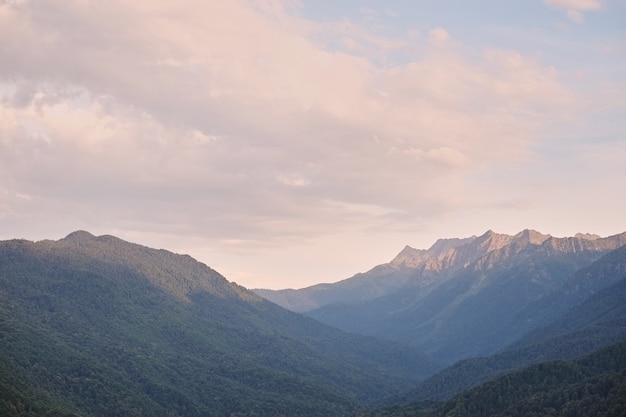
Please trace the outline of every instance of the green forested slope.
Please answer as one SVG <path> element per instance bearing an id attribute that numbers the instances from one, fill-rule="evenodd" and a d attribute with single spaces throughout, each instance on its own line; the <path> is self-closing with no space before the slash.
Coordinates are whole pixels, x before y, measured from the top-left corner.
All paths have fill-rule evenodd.
<path id="1" fill-rule="evenodd" d="M 394 417 L 422 416 L 441 417 L 528 417 L 551 416 L 588 417 L 595 416 L 618 417 L 626 415 L 626 341 L 619 343 L 574 360 L 544 362 L 508 374 L 461 393 L 443 404 L 422 402 L 388 408 L 368 415 Z"/>
<path id="2" fill-rule="evenodd" d="M 362 337 L 349 335 L 283 309 L 226 280 L 214 271 L 189 257 L 131 244 L 109 236 L 95 237 L 82 231 L 57 242 L 0 241 L 0 415 L 193 416 L 262 415 L 292 415 L 297 416 L 344 415 L 386 395 L 407 388 L 434 370 L 434 365 L 412 350 Z"/>
<path id="3" fill-rule="evenodd" d="M 392 401 L 399 402 L 431 400 L 443 401 L 462 391 L 477 385 L 504 373 L 543 361 L 561 359 L 568 359 L 585 354 L 617 342 L 626 338 L 626 252 L 626 246 L 609 253 L 588 267 L 578 272 L 569 280 L 567 289 L 571 291 L 579 286 L 604 281 L 615 281 L 622 277 L 617 283 L 601 290 L 567 312 L 558 320 L 531 333 L 494 355 L 460 361 L 430 377 L 411 392 L 395 397 Z M 568 297 L 564 289 L 560 291 L 563 297 Z M 550 296 L 551 301 L 557 299 Z"/>
<path id="4" fill-rule="evenodd" d="M 626 414 L 626 341 L 576 360 L 541 363 L 504 376 L 461 394 L 446 403 L 441 409 L 440 414 L 447 417 L 458 416 L 546 416 L 554 415 L 579 416 L 622 416 Z"/>

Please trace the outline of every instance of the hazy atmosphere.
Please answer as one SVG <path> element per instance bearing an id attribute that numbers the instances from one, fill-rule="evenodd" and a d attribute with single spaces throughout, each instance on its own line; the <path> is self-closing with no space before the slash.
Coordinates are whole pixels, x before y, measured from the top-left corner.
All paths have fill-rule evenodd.
<path id="1" fill-rule="evenodd" d="M 604 236 L 626 231 L 626 4 L 623 0 L 338 1 L 320 0 L 54 1 L 0 0 L 0 238 L 58 239 L 77 229 L 112 235 L 144 245 L 189 254 L 247 288 L 294 288 L 342 279 L 392 259 L 405 245 L 426 249 L 439 237 L 465 237 L 488 230 L 513 234 L 527 227 L 560 237 L 586 231 Z"/>

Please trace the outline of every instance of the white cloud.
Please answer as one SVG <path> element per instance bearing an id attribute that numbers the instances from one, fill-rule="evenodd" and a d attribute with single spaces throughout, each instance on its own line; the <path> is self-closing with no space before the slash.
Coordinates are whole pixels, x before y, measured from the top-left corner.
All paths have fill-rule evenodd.
<path id="1" fill-rule="evenodd" d="M 29 201 L 33 200 L 33 196 L 27 194 L 23 194 L 19 193 L 15 195 L 17 196 L 17 197 L 24 200 Z"/>
<path id="2" fill-rule="evenodd" d="M 276 180 L 280 183 L 288 186 L 297 187 L 302 187 L 311 184 L 311 181 L 305 178 L 304 178 L 297 174 L 285 175 L 286 174 L 277 175 Z"/>
<path id="3" fill-rule="evenodd" d="M 559 72 L 534 57 L 513 50 L 468 48 L 439 27 L 424 37 L 388 38 L 372 33 L 367 27 L 350 21 L 318 22 L 304 20 L 281 2 L 145 1 L 8 2 L 0 6 L 0 157 L 2 229 L 9 233 L 21 226 L 64 233 L 76 227 L 126 230 L 129 235 L 181 235 L 204 240 L 204 245 L 261 246 L 271 247 L 365 229 L 392 230 L 421 227 L 424 218 L 439 218 L 477 203 L 468 179 L 498 167 L 517 166 L 531 159 L 536 131 L 572 120 L 581 105 L 576 96 L 563 86 Z M 402 52 L 402 62 L 389 58 Z M 579 4 L 574 10 L 592 10 Z M 14 198 L 19 194 L 33 199 Z"/>
<path id="4" fill-rule="evenodd" d="M 450 36 L 447 31 L 441 28 L 435 28 L 429 32 L 428 38 L 431 43 L 432 44 L 438 46 L 446 44 L 450 39 Z"/>
<path id="5" fill-rule="evenodd" d="M 580 11 L 576 10 L 567 10 L 566 15 L 567 13 L 568 18 L 574 22 L 580 24 L 584 23 L 584 16 Z"/>
<path id="6" fill-rule="evenodd" d="M 396 11 L 392 9 L 388 8 L 387 7 L 384 11 L 384 13 L 388 16 L 396 18 L 400 17 L 400 14 Z"/>
<path id="7" fill-rule="evenodd" d="M 566 10 L 567 17 L 572 21 L 578 24 L 584 23 L 584 16 L 583 11 L 597 11 L 603 8 L 603 2 L 600 0 L 543 0 L 547 5 L 551 7 Z"/>
<path id="8" fill-rule="evenodd" d="M 603 6 L 603 2 L 600 0 L 543 0 L 546 4 L 552 7 L 567 10 L 591 11 L 596 10 L 600 10 Z"/>
<path id="9" fill-rule="evenodd" d="M 429 158 L 435 161 L 454 167 L 466 167 L 470 162 L 469 158 L 459 151 L 458 150 L 446 147 L 440 147 L 430 150 L 427 154 Z"/>
<path id="10" fill-rule="evenodd" d="M 33 3 L 28 7 L 12 9 L 12 25 L 22 29 L 9 32 L 5 42 L 21 44 L 20 50 L 4 50 L 2 76 L 21 73 L 29 94 L 14 92 L 13 98 L 22 104 L 2 107 L 7 118 L 17 121 L 19 134 L 28 136 L 31 146 L 43 150 L 5 162 L 17 182 L 27 179 L 34 193 L 53 198 L 54 189 L 45 190 L 55 180 L 88 205 L 129 197 L 134 207 L 129 213 L 147 211 L 140 221 L 161 224 L 165 220 L 160 213 L 175 204 L 170 192 L 182 201 L 195 201 L 179 210 L 175 224 L 192 223 L 205 216 L 196 228 L 219 234 L 240 234 L 244 239 L 267 230 L 261 225 L 272 223 L 273 235 L 290 234 L 296 220 L 310 224 L 328 221 L 323 200 L 345 201 L 351 204 L 372 204 L 383 199 L 400 211 L 448 210 L 458 203 L 455 197 L 450 208 L 435 187 L 412 180 L 436 171 L 440 186 L 453 181 L 445 166 L 471 170 L 475 160 L 518 163 L 526 148 L 527 135 L 535 128 L 533 118 L 557 116 L 571 99 L 552 71 L 519 54 L 489 50 L 478 65 L 451 49 L 445 56 L 435 53 L 405 65 L 380 68 L 366 58 L 339 51 L 330 52 L 309 38 L 312 22 L 300 22 L 273 3 L 260 12 L 243 2 L 226 2 L 207 7 L 204 2 L 189 1 L 185 6 L 153 1 L 127 3 Z M 425 149 L 424 159 L 440 164 L 413 165 L 410 157 L 386 152 L 393 147 Z M 440 44 L 450 40 L 446 30 L 439 28 L 430 32 L 429 41 Z M 308 185 L 311 194 L 294 196 L 275 182 L 297 189 Z M 38 166 L 38 173 L 26 176 L 15 166 Z M 404 193 L 409 183 L 421 194 L 418 200 Z M 7 136 L 14 136 L 15 123 L 2 127 Z M 36 138 L 33 129 L 50 140 L 49 145 Z M 271 217 L 294 219 L 289 222 L 270 222 Z M 507 137 L 507 143 L 493 143 L 493 137 Z M 220 212 L 211 216 L 200 215 L 208 210 Z M 4 157 L 16 156 L 14 147 Z M 42 88 L 44 80 L 55 86 Z M 378 143 L 367 138 L 378 134 Z M 544 108 L 556 106 L 556 112 Z"/>

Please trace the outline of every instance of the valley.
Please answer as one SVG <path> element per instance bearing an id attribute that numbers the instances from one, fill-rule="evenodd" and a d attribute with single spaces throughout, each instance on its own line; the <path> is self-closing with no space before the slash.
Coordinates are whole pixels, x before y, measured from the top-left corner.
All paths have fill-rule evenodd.
<path id="1" fill-rule="evenodd" d="M 602 238 L 591 234 L 558 239 L 529 229 L 511 236 L 489 231 L 478 237 L 439 240 L 427 251 L 406 247 L 390 262 L 334 284 L 321 284 L 300 290 L 252 291 L 231 282 L 220 273 L 190 257 L 127 242 L 113 236 L 77 231 L 58 241 L 7 240 L 0 243 L 0 414 L 8 416 L 289 416 L 530 415 L 534 413 L 580 415 L 621 415 L 624 411 L 626 315 L 626 233 Z"/>

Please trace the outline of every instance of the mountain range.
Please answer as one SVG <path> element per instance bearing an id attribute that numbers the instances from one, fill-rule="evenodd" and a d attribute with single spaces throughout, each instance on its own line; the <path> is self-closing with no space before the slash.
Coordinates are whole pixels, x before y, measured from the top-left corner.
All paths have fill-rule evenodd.
<path id="1" fill-rule="evenodd" d="M 406 247 L 389 263 L 335 284 L 322 284 L 301 290 L 251 291 L 229 281 L 218 272 L 188 256 L 129 243 L 112 236 L 95 236 L 81 230 L 57 241 L 0 241 L 0 416 L 334 416 L 598 415 L 622 416 L 626 411 L 626 233 L 608 237 L 584 234 L 562 239 L 527 230 L 511 236 L 491 232 L 463 239 L 441 239 L 426 251 Z"/>
<path id="2" fill-rule="evenodd" d="M 586 297 L 618 280 L 620 275 L 608 275 L 593 281 L 585 280 L 584 275 L 575 276 L 576 272 L 598 260 L 601 256 L 626 244 L 626 233 L 604 238 L 595 235 L 581 234 L 566 238 L 557 238 L 531 230 L 525 230 L 515 235 L 506 235 L 488 231 L 481 236 L 462 239 L 440 239 L 428 250 L 419 250 L 407 246 L 390 262 L 334 284 L 322 284 L 298 290 L 254 290 L 259 294 L 274 302 L 346 331 L 408 344 L 445 362 L 452 363 L 463 358 L 490 355 L 530 331 L 550 322 Z"/>
<path id="3" fill-rule="evenodd" d="M 626 245 L 609 253 L 588 267 L 580 271 L 576 276 L 596 280 L 608 275 L 622 277 L 617 282 L 595 293 L 576 305 L 550 324 L 530 332 L 493 355 L 462 360 L 428 378 L 411 391 L 387 400 L 388 404 L 431 400 L 444 401 L 463 391 L 512 371 L 545 361 L 568 360 L 626 340 Z"/>
<path id="4" fill-rule="evenodd" d="M 60 240 L 35 242 L 16 240 L 0 242 L 0 415 L 78 415 L 115 416 L 178 415 L 182 416 L 277 415 L 344 415 L 393 393 L 408 389 L 439 368 L 436 364 L 410 347 L 347 333 L 282 308 L 237 285 L 191 257 L 129 243 L 111 236 L 94 236 L 86 232 L 75 232 Z"/>

